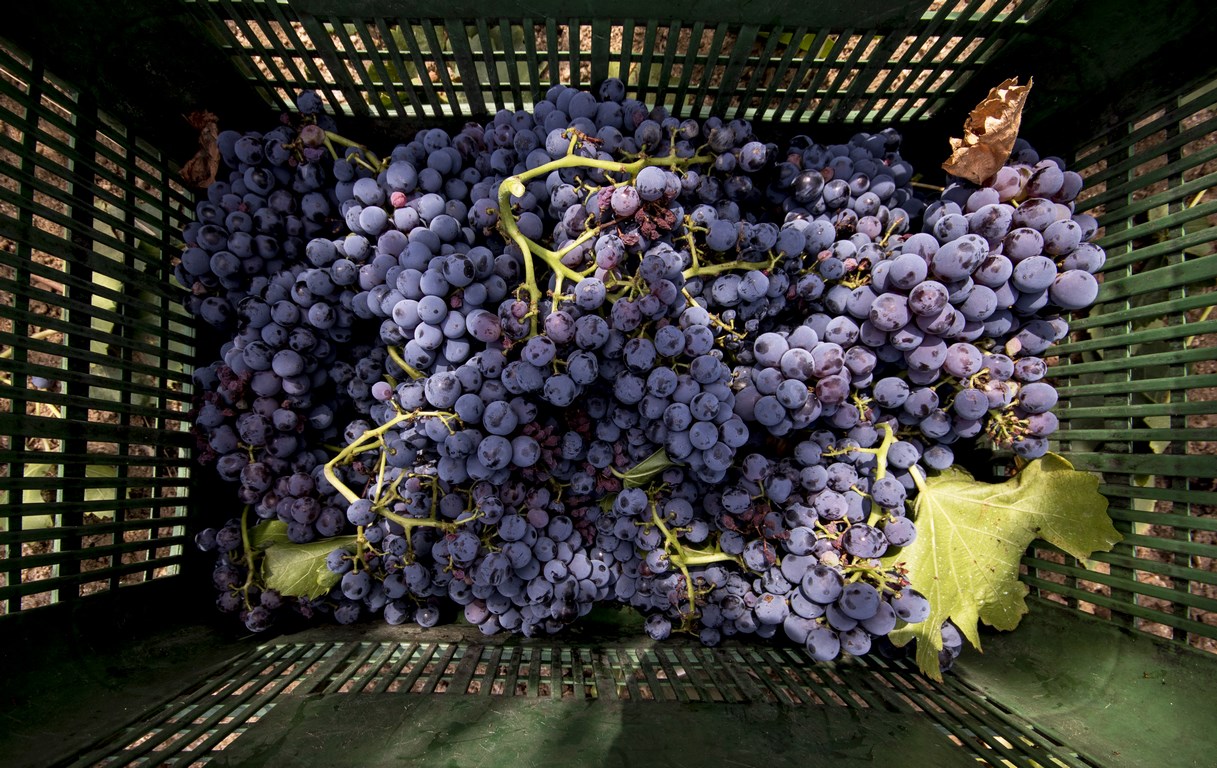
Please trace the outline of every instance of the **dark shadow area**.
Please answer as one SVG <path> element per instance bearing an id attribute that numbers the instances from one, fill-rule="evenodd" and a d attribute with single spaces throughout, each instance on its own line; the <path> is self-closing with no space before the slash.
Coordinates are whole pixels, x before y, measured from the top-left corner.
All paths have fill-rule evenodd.
<path id="1" fill-rule="evenodd" d="M 166 579 L 140 585 L 145 602 L 116 600 L 117 592 L 102 593 L 70 603 L 56 605 L 7 621 L 0 645 L 0 666 L 5 670 L 0 695 L 0 766 L 39 768 L 71 760 L 204 679 L 209 670 L 226 667 L 235 658 L 254 649 L 259 641 L 213 624 L 200 623 L 173 610 L 178 579 Z"/>
<path id="2" fill-rule="evenodd" d="M 617 768 L 632 766 L 832 766 L 840 768 L 889 764 L 899 754 L 902 764 L 967 767 L 977 762 L 936 730 L 930 721 L 911 715 L 821 707 L 784 707 L 771 705 L 509 698 L 474 696 L 388 694 L 285 698 L 258 725 L 217 756 L 212 764 L 222 766 L 343 765 L 356 755 L 361 766 L 569 766 Z"/>

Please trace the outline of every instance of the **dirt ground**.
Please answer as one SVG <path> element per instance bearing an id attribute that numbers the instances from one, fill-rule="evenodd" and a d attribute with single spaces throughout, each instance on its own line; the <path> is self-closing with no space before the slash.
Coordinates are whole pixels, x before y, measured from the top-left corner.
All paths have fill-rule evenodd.
<path id="1" fill-rule="evenodd" d="M 63 126 L 72 117 L 72 94 L 49 81 L 38 84 L 43 92 L 36 109 L 27 109 L 28 102 L 0 96 L 0 125 L 9 144 L 19 146 L 31 141 L 38 159 L 34 164 L 7 148 L 0 148 L 0 186 L 13 193 L 30 194 L 19 181 L 22 173 L 33 178 L 32 204 L 25 212 L 34 228 L 63 244 L 51 253 L 1 237 L 0 279 L 17 289 L 0 291 L 0 331 L 32 339 L 29 348 L 0 347 L 0 377 L 4 384 L 24 389 L 22 407 L 27 415 L 47 419 L 63 417 L 63 409 L 52 402 L 65 391 L 55 372 L 65 369 L 68 355 L 63 334 L 56 326 L 80 297 L 51 276 L 66 271 L 64 256 L 70 250 L 64 225 L 54 217 L 70 215 L 69 206 L 75 194 L 68 181 L 72 164 L 64 151 L 79 139 Z M 60 589 L 81 596 L 165 575 L 171 568 L 140 568 L 137 564 L 171 555 L 169 547 L 156 545 L 155 540 L 173 535 L 175 523 L 164 526 L 140 522 L 173 514 L 171 507 L 141 507 L 132 505 L 115 514 L 84 513 L 82 526 L 108 525 L 105 533 L 74 535 L 52 527 L 28 529 L 33 517 L 17 541 L 0 544 L 0 560 L 20 557 L 33 565 L 0 573 L 0 585 L 33 584 L 59 577 L 58 563 L 76 561 L 84 575 Z M 125 412 L 117 405 L 122 382 L 107 380 L 108 372 L 96 368 L 97 406 L 86 413 L 89 424 L 178 429 L 178 422 Z M 101 194 L 120 201 L 130 186 L 147 192 L 155 188 L 145 163 L 136 160 L 134 172 L 110 158 L 100 157 L 92 180 Z M 184 487 L 140 485 L 140 480 L 176 477 L 176 468 L 139 464 L 137 460 L 122 467 L 120 476 L 130 481 L 119 497 L 126 500 L 184 495 Z M 32 457 L 25 462 L 25 475 L 55 476 L 54 456 L 63 449 L 58 439 L 30 435 L 24 439 L 24 450 Z M 157 447 L 127 442 L 88 442 L 87 449 L 103 472 L 120 473 L 104 456 L 154 457 Z M 56 597 L 52 591 L 35 589 L 12 601 L 0 601 L 0 613 L 45 605 Z M 0 70 L 8 84 L 28 94 L 31 84 L 28 72 Z M 103 127 L 96 138 L 117 153 L 126 152 L 119 136 L 111 137 Z M 51 384 L 47 390 L 35 389 L 25 366 L 36 367 Z M 55 509 L 56 491 L 49 489 L 35 493 L 50 514 Z M 14 220 L 22 215 L 10 202 L 0 201 L 0 215 Z M 0 397 L 0 412 L 11 413 L 16 402 L 10 397 Z M 13 435 L 1 435 L 0 450 L 16 449 Z M 34 271 L 14 268 L 24 260 L 45 269 Z M 7 361 L 21 361 L 23 374 L 15 376 Z M 104 570 L 108 571 L 91 581 L 86 572 Z M 0 464 L 0 474 L 7 476 L 13 465 Z M 136 351 L 131 361 L 149 363 Z"/>

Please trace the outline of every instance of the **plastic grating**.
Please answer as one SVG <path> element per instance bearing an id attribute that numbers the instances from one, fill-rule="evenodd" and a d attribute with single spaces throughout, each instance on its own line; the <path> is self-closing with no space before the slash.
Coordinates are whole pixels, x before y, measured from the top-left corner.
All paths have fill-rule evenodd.
<path id="1" fill-rule="evenodd" d="M 1024 559 L 1025 579 L 1039 594 L 1120 624 L 1217 652 L 1217 447 L 1217 291 L 1217 80 L 1202 88 L 1178 93 L 1083 146 L 1072 165 L 1088 180 L 1077 210 L 1096 216 L 1103 229 L 1098 241 L 1108 253 L 1097 306 L 1071 319 L 1071 338 L 1057 347 L 1050 372 L 1067 407 L 1060 412 L 1059 450 L 1079 468 L 1100 474 L 1102 491 L 1110 500 L 1110 513 L 1125 540 L 1085 564 L 1049 547 L 1037 547 Z"/>
<path id="2" fill-rule="evenodd" d="M 822 707 L 847 710 L 873 710 L 929 719 L 938 733 L 984 766 L 1099 766 L 1096 762 L 1074 752 L 1044 729 L 1030 723 L 954 676 L 938 685 L 916 673 L 909 663 L 872 658 L 846 664 L 811 665 L 794 649 L 741 646 L 714 648 L 671 642 L 660 647 L 505 644 L 476 644 L 456 642 L 277 643 L 261 647 L 199 682 L 71 764 L 78 766 L 205 765 L 260 722 L 285 697 L 317 698 L 377 695 L 515 697 L 575 702 L 595 700 L 721 704 L 766 704 L 781 707 Z"/>
<path id="3" fill-rule="evenodd" d="M 678 2 L 666 9 L 635 2 L 614 6 L 612 18 L 571 18 L 569 6 L 558 2 L 458 4 L 433 8 L 427 17 L 398 17 L 393 3 L 254 0 L 188 0 L 189 7 L 241 73 L 274 106 L 293 110 L 295 90 L 317 86 L 333 112 L 385 118 L 465 117 L 530 107 L 546 87 L 558 83 L 588 87 L 614 76 L 626 81 L 629 95 L 684 117 L 718 116 L 790 122 L 911 122 L 931 117 L 968 78 L 1054 0 L 965 0 L 908 5 L 870 1 L 831 9 L 776 3 L 740 8 Z"/>
<path id="4" fill-rule="evenodd" d="M 193 333 L 170 278 L 172 253 L 191 199 L 170 170 L 167 160 L 97 108 L 88 97 L 44 71 L 38 63 L 0 41 L 0 615 L 174 574 L 182 560 L 192 440 L 187 432 Z"/>

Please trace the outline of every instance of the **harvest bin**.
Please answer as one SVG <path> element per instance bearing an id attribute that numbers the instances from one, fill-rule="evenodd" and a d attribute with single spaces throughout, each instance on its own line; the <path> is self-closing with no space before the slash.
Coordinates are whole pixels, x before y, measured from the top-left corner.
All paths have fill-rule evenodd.
<path id="1" fill-rule="evenodd" d="M 1045 0 L 877 0 L 727 3 L 389 2 L 385 0 L 243 0 L 42 2 L 7 7 L 0 49 L 0 521 L 0 765 L 477 765 L 830 764 L 1132 766 L 1211 766 L 1217 641 L 1217 401 L 1217 292 L 1217 67 L 1211 54 L 1217 14 L 1205 3 Z M 942 684 L 918 675 L 911 663 L 875 658 L 816 666 L 795 648 L 732 642 L 711 650 L 691 642 L 654 643 L 608 616 L 553 639 L 484 638 L 463 628 L 317 627 L 252 636 L 213 609 L 208 562 L 190 542 L 201 521 L 227 516 L 235 500 L 193 464 L 188 418 L 197 340 L 170 274 L 195 195 L 176 175 L 196 142 L 181 115 L 203 107 L 219 114 L 221 128 L 269 128 L 302 87 L 316 87 L 347 135 L 387 142 L 420 125 L 451 125 L 528 105 L 553 82 L 591 86 L 611 75 L 626 79 L 631 95 L 686 116 L 726 115 L 830 140 L 891 123 L 905 134 L 915 165 L 931 181 L 969 110 L 991 86 L 1010 76 L 1035 77 L 1022 134 L 1087 177 L 1080 209 L 1098 216 L 1108 257 L 1098 306 L 1077 318 L 1052 370 L 1062 397 L 1056 450 L 1099 477 L 1123 543 L 1083 564 L 1039 542 L 1022 559 L 1033 611 L 1014 634 L 986 634 L 984 655 L 969 650 Z"/>

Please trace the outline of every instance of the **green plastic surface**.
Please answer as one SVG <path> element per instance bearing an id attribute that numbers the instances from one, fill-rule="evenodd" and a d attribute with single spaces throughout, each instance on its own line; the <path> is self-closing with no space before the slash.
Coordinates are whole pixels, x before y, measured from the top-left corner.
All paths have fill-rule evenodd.
<path id="1" fill-rule="evenodd" d="M 511 700 L 404 695 L 326 699 L 285 697 L 259 725 L 212 764 L 219 766 L 339 765 L 356 753 L 361 767 L 417 766 L 431 768 L 538 765 L 599 767 L 720 765 L 795 768 L 817 765 L 851 768 L 885 764 L 895 753 L 912 765 L 967 768 L 977 763 L 939 734 L 927 720 L 881 712 L 811 708 L 793 709 L 764 704 L 742 705 L 658 702 Z M 321 723 L 352 723 L 337 737 L 316 727 Z"/>
<path id="2" fill-rule="evenodd" d="M 63 638 L 45 644 L 6 685 L 6 725 L 0 728 L 0 763 L 8 767 L 95 763 L 109 755 L 188 763 L 204 754 L 218 765 L 342 765 L 356 754 L 360 765 L 602 765 L 763 764 L 889 765 L 894 753 L 911 766 L 998 763 L 1130 768 L 1148 765 L 1193 768 L 1211 765 L 1211 743 L 1193 736 L 1217 718 L 1217 704 L 1209 693 L 1212 661 L 1206 656 L 1038 601 L 1017 632 L 985 634 L 985 654 L 968 651 L 942 684 L 931 683 L 905 667 L 877 661 L 818 666 L 796 652 L 731 641 L 712 651 L 685 640 L 655 645 L 607 622 L 555 639 L 484 638 L 470 628 L 325 627 L 267 640 L 264 645 L 187 625 L 166 625 L 129 643 Z M 9 647 L 3 660 L 10 665 L 22 651 Z M 60 725 L 66 718 L 79 726 L 65 733 Z"/>
<path id="3" fill-rule="evenodd" d="M 376 0 L 121 0 L 92 4 L 48 0 L 13 8 L 0 49 L 0 235 L 11 246 L 0 255 L 0 494 L 0 648 L 6 669 L 0 755 L 3 766 L 208 759 L 214 764 L 343 764 L 359 734 L 382 738 L 383 750 L 359 755 L 363 764 L 627 764 L 794 763 L 798 743 L 816 745 L 825 765 L 888 764 L 894 752 L 911 765 L 1206 766 L 1214 764 L 1206 728 L 1217 719 L 1209 685 L 1217 642 L 1217 460 L 1211 446 L 1217 436 L 1217 292 L 1217 74 L 1205 43 L 1217 33 L 1217 10 L 1205 3 L 1056 0 L 697 3 L 600 5 L 584 2 L 405 4 Z M 1035 611 L 1014 634 L 990 636 L 941 686 L 885 661 L 815 667 L 793 649 L 651 647 L 603 625 L 545 642 L 479 638 L 460 630 L 322 629 L 274 638 L 232 638 L 198 623 L 209 564 L 188 546 L 193 516 L 225 499 L 193 477 L 186 424 L 195 337 L 168 276 L 194 197 L 175 177 L 196 142 L 181 115 L 198 107 L 221 111 L 221 127 L 246 127 L 291 107 L 295 90 L 312 86 L 353 131 L 389 141 L 422 124 L 447 124 L 531 105 L 555 81 L 592 86 L 611 74 L 625 77 L 631 95 L 684 116 L 718 114 L 821 137 L 893 122 L 930 155 L 911 158 L 930 176 L 967 112 L 989 87 L 1012 75 L 1037 77 L 1023 125 L 1044 154 L 1060 154 L 1088 180 L 1077 210 L 1097 216 L 1108 257 L 1098 307 L 1074 317 L 1051 370 L 1063 398 L 1057 445 L 1080 469 L 1097 472 L 1124 542 L 1084 564 L 1038 544 L 1023 559 Z M 505 677 L 515 695 L 479 695 L 476 683 L 495 684 L 498 661 L 517 664 Z M 153 633 L 135 633 L 118 617 L 157 611 Z M 30 387 L 31 375 L 62 382 L 53 392 Z M 344 724 L 349 736 L 317 736 Z"/>
<path id="4" fill-rule="evenodd" d="M 1014 632 L 996 634 L 986 639 L 985 654 L 971 654 L 959 668 L 959 677 L 1007 709 L 1037 724 L 1079 751 L 1092 756 L 1101 766 L 1137 768 L 1150 765 L 1201 768 L 1213 765 L 1214 753 L 1209 731 L 1217 719 L 1217 699 L 1213 695 L 1213 660 L 1202 654 L 1113 628 L 1108 622 L 1084 617 L 1044 604 Z"/>

